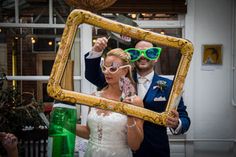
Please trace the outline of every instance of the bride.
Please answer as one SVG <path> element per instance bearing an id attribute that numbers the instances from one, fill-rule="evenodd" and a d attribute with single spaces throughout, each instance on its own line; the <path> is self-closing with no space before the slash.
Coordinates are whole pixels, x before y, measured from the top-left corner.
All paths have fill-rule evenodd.
<path id="1" fill-rule="evenodd" d="M 95 108 L 90 108 L 87 124 L 86 126 L 78 124 L 76 128 L 76 135 L 89 140 L 88 143 L 87 149 L 85 153 L 85 157 L 132 157 L 132 152 L 138 149 L 143 139 L 143 120 L 133 117 L 128 116 L 118 113 L 106 110 Z M 129 54 L 120 49 L 119 47 L 108 52 L 106 56 L 102 65 L 102 72 L 104 73 L 107 84 L 107 86 L 100 91 L 93 94 L 96 96 L 103 97 L 109 99 L 117 101 L 121 101 L 143 107 L 142 99 L 135 95 L 134 96 L 135 90 L 133 84 L 133 80 L 131 74 L 130 58 Z"/>

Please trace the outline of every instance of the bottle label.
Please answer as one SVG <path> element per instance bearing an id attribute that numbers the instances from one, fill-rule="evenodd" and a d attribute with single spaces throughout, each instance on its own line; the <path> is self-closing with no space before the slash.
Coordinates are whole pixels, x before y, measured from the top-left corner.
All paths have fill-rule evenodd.
<path id="1" fill-rule="evenodd" d="M 55 103 L 54 105 L 53 103 L 53 108 L 57 107 L 71 109 L 76 109 L 76 106 L 69 105 L 64 103 Z"/>

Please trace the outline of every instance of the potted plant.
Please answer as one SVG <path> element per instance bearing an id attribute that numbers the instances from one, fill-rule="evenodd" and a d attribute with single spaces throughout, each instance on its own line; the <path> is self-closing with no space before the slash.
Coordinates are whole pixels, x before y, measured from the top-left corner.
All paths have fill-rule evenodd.
<path id="1" fill-rule="evenodd" d="M 43 103 L 39 101 L 36 101 L 34 94 L 34 92 L 27 92 L 21 93 L 16 89 L 12 87 L 8 87 L 4 88 L 3 86 L 6 81 L 6 76 L 4 73 L 0 73 L 0 131 L 13 133 L 14 134 L 18 137 L 20 150 L 22 150 L 24 146 L 20 145 L 22 140 L 26 139 L 26 137 L 29 141 L 31 137 L 33 141 L 34 140 L 35 136 L 31 136 L 31 134 L 39 134 L 42 132 L 46 137 L 47 135 L 47 126 L 46 126 L 48 122 L 43 113 Z M 0 144 L 0 154 L 4 154 L 4 150 Z"/>

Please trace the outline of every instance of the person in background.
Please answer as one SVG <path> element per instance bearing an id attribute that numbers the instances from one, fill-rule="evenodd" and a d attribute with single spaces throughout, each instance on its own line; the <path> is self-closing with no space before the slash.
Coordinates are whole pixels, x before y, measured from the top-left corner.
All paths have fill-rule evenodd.
<path id="1" fill-rule="evenodd" d="M 18 150 L 17 146 L 18 142 L 17 138 L 14 134 L 2 132 L 0 132 L 0 141 L 2 145 L 6 151 L 7 152 L 7 156 L 5 157 L 18 157 Z"/>
<path id="2" fill-rule="evenodd" d="M 133 117 L 124 115 L 119 113 L 91 107 L 88 116 L 87 126 L 78 124 L 76 130 L 76 135 L 89 140 L 88 141 L 87 149 L 85 152 L 85 157 L 132 157 L 132 150 L 134 151 L 138 150 L 143 139 L 143 120 Z M 102 71 L 105 77 L 106 85 L 102 90 L 94 93 L 95 96 L 101 97 L 117 101 L 121 101 L 143 107 L 142 99 L 137 96 L 136 93 L 132 77 L 130 61 L 130 55 L 119 48 L 109 50 L 101 66 Z"/>
<path id="3" fill-rule="evenodd" d="M 145 41 L 138 41 L 134 48 L 124 50 L 131 55 L 131 61 L 135 66 L 133 74 L 133 77 L 136 82 L 138 95 L 143 99 L 144 107 L 148 109 L 152 110 L 156 112 L 164 112 L 168 101 L 172 86 L 172 80 L 165 78 L 160 76 L 154 72 L 154 66 L 160 54 L 161 49 L 153 46 L 153 44 L 149 42 Z M 145 156 L 152 157 L 169 157 L 170 155 L 169 141 L 168 139 L 167 130 L 165 126 L 159 125 L 146 121 L 145 121 L 143 125 L 144 135 L 144 139 L 139 149 L 133 152 L 134 157 L 141 157 Z M 105 85 L 105 81 L 104 76 L 101 71 L 100 64 L 101 58 L 103 51 L 106 47 L 108 42 L 107 38 L 103 37 L 102 38 L 98 38 L 92 49 L 89 53 L 85 54 L 85 76 L 88 80 L 99 88 L 103 88 Z M 177 110 L 173 109 L 171 112 L 172 116 L 168 116 L 166 122 L 167 126 L 171 131 L 174 135 L 185 133 L 189 129 L 190 125 L 190 119 L 186 110 L 182 97 L 181 97 L 179 102 L 176 104 Z"/>

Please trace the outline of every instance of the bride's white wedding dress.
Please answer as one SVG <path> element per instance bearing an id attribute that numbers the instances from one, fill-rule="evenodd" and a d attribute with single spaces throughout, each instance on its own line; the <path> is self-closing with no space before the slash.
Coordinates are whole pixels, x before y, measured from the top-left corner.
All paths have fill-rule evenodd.
<path id="1" fill-rule="evenodd" d="M 88 116 L 88 125 L 90 129 L 90 137 L 88 142 L 87 149 L 85 153 L 85 157 L 132 157 L 132 153 L 127 143 L 127 130 L 126 126 L 127 122 L 127 117 L 128 116 L 113 112 L 110 112 L 106 115 L 98 111 L 100 110 L 92 107 L 91 110 Z"/>

